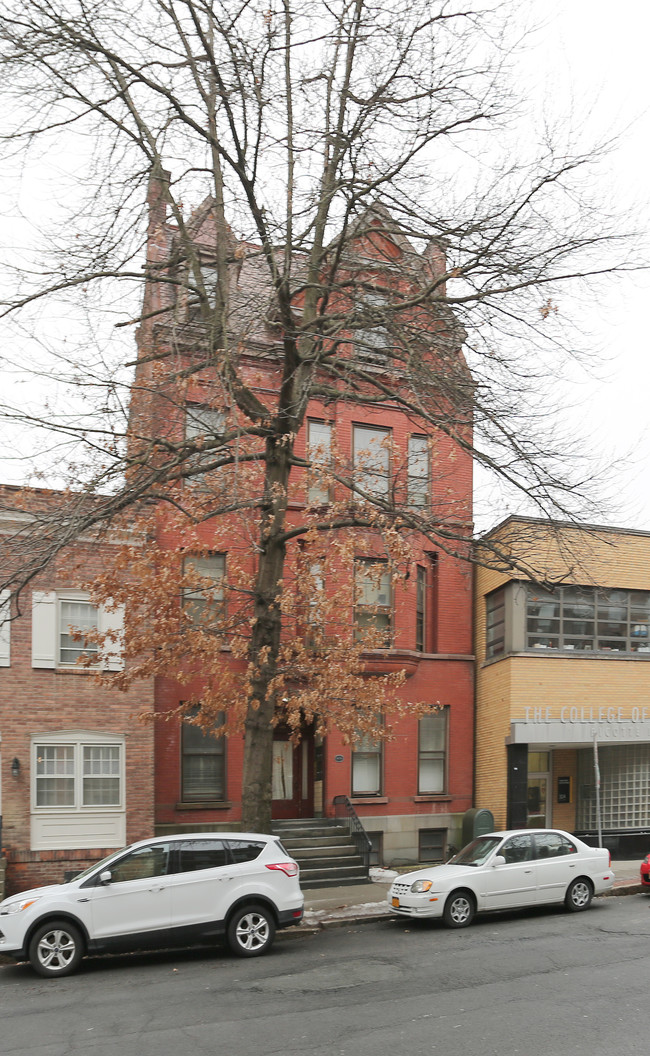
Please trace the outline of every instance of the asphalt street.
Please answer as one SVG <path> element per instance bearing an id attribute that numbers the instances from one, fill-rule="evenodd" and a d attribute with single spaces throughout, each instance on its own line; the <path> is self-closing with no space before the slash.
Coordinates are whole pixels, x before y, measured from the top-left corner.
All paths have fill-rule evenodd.
<path id="1" fill-rule="evenodd" d="M 645 1051 L 650 1025 L 650 1006 L 645 968 L 650 948 L 650 898 L 643 893 L 626 897 L 596 899 L 590 911 L 572 916 L 557 908 L 484 916 L 466 930 L 449 931 L 437 923 L 415 925 L 401 920 L 348 925 L 298 937 L 280 937 L 269 957 L 251 960 L 236 959 L 222 949 L 88 959 L 78 974 L 55 982 L 38 979 L 26 965 L 0 967 L 0 1052 L 5 1056 L 199 1056 L 215 1053 L 239 1056 L 300 1054 L 304 1056 L 467 1056 L 468 1052 L 483 1056 L 607 1056 Z"/>

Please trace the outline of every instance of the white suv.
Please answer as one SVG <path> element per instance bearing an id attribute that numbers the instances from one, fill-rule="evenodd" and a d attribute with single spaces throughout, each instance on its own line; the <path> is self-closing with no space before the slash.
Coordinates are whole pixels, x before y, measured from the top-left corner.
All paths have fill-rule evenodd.
<path id="1" fill-rule="evenodd" d="M 260 834 L 232 833 L 197 833 L 144 840 L 117 852 L 63 884 L 38 888 L 9 897 L 0 904 L 0 952 L 18 960 L 28 958 L 37 973 L 48 978 L 68 975 L 76 969 L 84 953 L 206 944 L 225 934 L 230 949 L 239 956 L 256 956 L 268 951 L 277 930 L 301 923 L 304 901 L 298 880 L 299 868 L 276 837 Z"/>

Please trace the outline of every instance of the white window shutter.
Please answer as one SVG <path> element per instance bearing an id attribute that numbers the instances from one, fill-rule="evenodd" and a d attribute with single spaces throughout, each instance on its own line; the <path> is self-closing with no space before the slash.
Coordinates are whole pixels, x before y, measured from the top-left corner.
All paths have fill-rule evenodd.
<path id="1" fill-rule="evenodd" d="M 115 642 L 107 641 L 100 647 L 106 656 L 103 666 L 105 670 L 123 670 L 124 662 L 122 654 L 122 647 L 124 624 L 124 606 L 120 605 L 109 611 L 104 605 L 100 605 L 98 611 L 98 628 L 101 634 L 109 632 L 117 633 L 118 637 Z"/>
<path id="2" fill-rule="evenodd" d="M 9 621 L 10 613 L 10 591 L 3 589 L 0 593 L 0 667 L 6 667 L 10 666 L 10 647 L 11 625 Z"/>
<path id="3" fill-rule="evenodd" d="M 56 608 L 56 592 L 46 592 L 34 591 L 32 595 L 32 667 L 39 668 L 55 668 L 57 657 L 57 631 Z"/>

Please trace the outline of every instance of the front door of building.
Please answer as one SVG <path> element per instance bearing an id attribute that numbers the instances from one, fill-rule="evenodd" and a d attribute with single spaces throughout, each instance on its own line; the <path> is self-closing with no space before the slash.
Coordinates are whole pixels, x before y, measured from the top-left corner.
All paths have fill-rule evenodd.
<path id="1" fill-rule="evenodd" d="M 546 751 L 537 751 L 528 753 L 527 804 L 527 828 L 543 828 L 550 824 L 549 812 L 548 793 L 550 786 L 550 753 Z"/>
<path id="2" fill-rule="evenodd" d="M 313 817 L 314 809 L 314 735 L 312 727 L 304 727 L 299 745 L 294 745 L 289 738 L 289 729 L 280 726 L 275 730 L 273 747 L 272 796 L 272 817 L 277 819 L 290 818 Z"/>

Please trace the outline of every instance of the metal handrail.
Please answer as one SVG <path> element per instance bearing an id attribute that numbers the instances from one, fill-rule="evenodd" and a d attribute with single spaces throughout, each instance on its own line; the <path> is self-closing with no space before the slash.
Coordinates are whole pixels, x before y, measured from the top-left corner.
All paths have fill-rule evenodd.
<path id="1" fill-rule="evenodd" d="M 362 858 L 365 873 L 369 875 L 370 861 L 370 855 L 372 848 L 372 843 L 348 796 L 344 795 L 336 795 L 333 800 L 337 819 L 342 817 L 344 807 L 347 817 L 349 836 L 354 840 L 359 854 Z"/>

